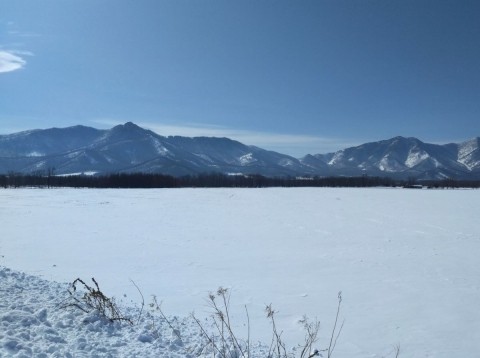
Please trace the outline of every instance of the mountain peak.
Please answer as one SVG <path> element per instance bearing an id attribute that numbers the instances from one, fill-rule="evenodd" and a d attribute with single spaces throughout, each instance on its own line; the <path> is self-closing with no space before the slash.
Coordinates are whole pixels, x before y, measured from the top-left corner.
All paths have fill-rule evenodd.
<path id="1" fill-rule="evenodd" d="M 409 143 L 423 143 L 422 141 L 415 137 L 408 137 L 400 136 L 396 136 L 386 141 L 390 142 L 394 142 Z"/>
<path id="2" fill-rule="evenodd" d="M 130 121 L 128 122 L 127 122 L 123 125 L 125 128 L 132 129 L 141 129 L 141 127 L 140 127 L 134 123 Z"/>
<path id="3" fill-rule="evenodd" d="M 144 129 L 134 123 L 130 121 L 123 124 L 120 124 L 112 128 L 112 130 L 122 130 L 133 131 L 137 131 L 139 130 L 144 131 Z"/>

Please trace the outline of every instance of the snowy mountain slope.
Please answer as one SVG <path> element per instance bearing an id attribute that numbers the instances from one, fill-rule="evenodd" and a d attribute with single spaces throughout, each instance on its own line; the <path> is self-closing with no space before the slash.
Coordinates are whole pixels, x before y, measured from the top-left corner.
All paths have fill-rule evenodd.
<path id="1" fill-rule="evenodd" d="M 480 171 L 480 138 L 478 137 L 473 139 L 459 144 L 458 147 L 458 153 L 457 160 L 464 165 L 471 171 Z"/>
<path id="2" fill-rule="evenodd" d="M 252 146 L 248 146 L 227 138 L 212 138 L 202 137 L 190 138 L 174 136 L 164 137 L 129 122 L 106 131 L 93 130 L 87 133 L 85 127 L 72 127 L 62 130 L 54 129 L 42 131 L 38 130 L 0 137 L 0 172 L 6 173 L 12 171 L 27 173 L 46 171 L 50 168 L 55 168 L 55 173 L 62 174 L 90 171 L 101 173 L 118 172 L 132 172 L 136 171 L 154 173 L 158 172 L 166 174 L 179 175 L 213 172 L 257 173 L 267 175 L 292 175 L 304 171 L 304 167 L 298 159 Z"/>
<path id="3" fill-rule="evenodd" d="M 425 143 L 415 138 L 398 137 L 344 149 L 333 153 L 308 155 L 300 159 L 254 146 L 249 146 L 228 138 L 200 137 L 193 138 L 174 136 L 164 137 L 129 122 L 106 131 L 81 126 L 59 129 L 35 130 L 0 136 L 0 173 L 16 172 L 25 173 L 44 173 L 54 168 L 56 174 L 91 172 L 101 173 L 128 172 L 162 173 L 177 176 L 210 172 L 256 174 L 271 176 L 339 175 L 354 176 L 362 175 L 389 176 L 398 178 L 439 179 L 449 178 L 466 179 L 480 179 L 480 161 L 479 138 L 456 144 L 438 145 Z"/>
<path id="4" fill-rule="evenodd" d="M 79 125 L 66 128 L 54 128 L 43 130 L 34 130 L 16 133 L 9 135 L 0 135 L 0 157 L 39 157 L 46 156 L 63 152 L 68 152 L 77 149 L 87 147 L 91 142 L 100 138 L 106 131 L 96 129 Z"/>
<path id="5" fill-rule="evenodd" d="M 474 141 L 466 142 L 471 144 L 458 145 L 454 144 L 438 145 L 425 143 L 415 138 L 396 137 L 391 139 L 377 142 L 373 142 L 350 148 L 326 155 L 320 154 L 313 156 L 320 164 L 319 168 L 323 169 L 326 163 L 332 172 L 350 175 L 359 175 L 363 174 L 376 175 L 391 175 L 404 178 L 413 177 L 424 179 L 463 178 L 472 176 L 472 169 L 479 164 L 475 161 L 476 155 Z M 303 158 L 302 162 L 312 161 L 312 156 Z M 460 155 L 460 148 L 463 148 L 464 155 Z"/>

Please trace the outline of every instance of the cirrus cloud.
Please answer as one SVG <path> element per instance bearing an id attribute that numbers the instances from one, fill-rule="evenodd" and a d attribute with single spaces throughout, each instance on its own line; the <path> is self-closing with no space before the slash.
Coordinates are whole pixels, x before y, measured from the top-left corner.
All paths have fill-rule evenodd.
<path id="1" fill-rule="evenodd" d="M 21 57 L 18 55 L 21 54 L 14 51 L 10 51 L 0 50 L 0 73 L 12 72 L 13 71 L 18 70 L 22 68 L 26 65 L 26 61 Z"/>

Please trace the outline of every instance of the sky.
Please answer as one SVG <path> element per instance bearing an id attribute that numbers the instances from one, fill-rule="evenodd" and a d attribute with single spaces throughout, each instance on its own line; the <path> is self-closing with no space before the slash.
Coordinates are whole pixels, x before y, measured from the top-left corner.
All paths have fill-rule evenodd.
<path id="1" fill-rule="evenodd" d="M 130 121 L 163 135 L 204 136 L 228 137 L 245 143 L 299 157 L 306 154 L 325 153 L 364 143 L 398 136 L 415 137 L 430 143 L 461 142 L 480 135 L 480 0 L 305 0 L 301 1 L 261 0 L 227 1 L 223 0 L 0 0 L 0 135 L 31 129 L 72 126 L 80 124 L 97 128 L 108 128 Z"/>

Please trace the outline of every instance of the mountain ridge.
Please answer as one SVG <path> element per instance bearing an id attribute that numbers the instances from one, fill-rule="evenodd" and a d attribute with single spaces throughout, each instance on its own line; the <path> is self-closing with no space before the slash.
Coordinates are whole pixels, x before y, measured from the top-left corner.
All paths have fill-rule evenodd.
<path id="1" fill-rule="evenodd" d="M 439 179 L 480 179 L 480 136 L 458 143 L 451 143 L 442 145 L 426 143 L 416 138 L 400 136 L 347 148 L 332 153 L 318 154 L 309 154 L 299 158 L 249 145 L 224 137 L 199 137 L 163 136 L 130 122 L 105 130 L 79 125 L 70 127 L 31 130 L 0 136 L 0 173 L 41 173 L 54 168 L 57 174 L 93 172 L 100 174 L 123 172 L 161 173 L 176 176 L 214 172 L 242 174 L 259 174 L 267 176 L 387 176 L 395 178 Z"/>

